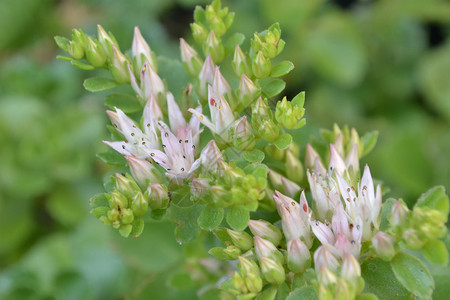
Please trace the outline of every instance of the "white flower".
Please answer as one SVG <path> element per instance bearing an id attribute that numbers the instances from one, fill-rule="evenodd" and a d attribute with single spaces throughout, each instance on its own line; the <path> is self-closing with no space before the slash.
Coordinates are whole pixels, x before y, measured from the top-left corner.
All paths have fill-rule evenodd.
<path id="1" fill-rule="evenodd" d="M 213 133 L 218 135 L 226 142 L 230 142 L 231 140 L 230 130 L 234 124 L 235 120 L 233 113 L 228 103 L 224 97 L 217 97 L 217 96 L 210 85 L 208 88 L 208 102 L 211 116 L 211 120 L 201 113 L 191 108 L 189 111 L 195 115 L 200 121 L 203 124 L 210 129 Z"/>

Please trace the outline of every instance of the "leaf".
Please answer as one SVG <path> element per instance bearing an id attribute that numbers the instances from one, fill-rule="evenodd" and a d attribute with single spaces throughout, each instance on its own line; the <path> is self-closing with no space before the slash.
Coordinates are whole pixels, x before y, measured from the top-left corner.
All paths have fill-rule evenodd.
<path id="1" fill-rule="evenodd" d="M 284 89 L 286 85 L 286 84 L 283 80 L 279 79 L 276 79 L 270 78 L 265 80 L 261 80 L 261 83 L 262 91 L 268 99 L 276 96 L 281 93 Z"/>
<path id="2" fill-rule="evenodd" d="M 261 162 L 264 160 L 265 156 L 264 152 L 260 150 L 256 149 L 249 151 L 244 151 L 243 154 L 244 159 L 249 162 Z"/>
<path id="3" fill-rule="evenodd" d="M 91 65 L 80 60 L 70 60 L 71 64 L 75 67 L 84 70 L 94 70 L 95 68 L 95 67 Z"/>
<path id="4" fill-rule="evenodd" d="M 284 150 L 288 148 L 292 141 L 292 137 L 290 134 L 286 133 L 282 135 L 274 142 L 274 143 L 276 147 L 280 150 Z"/>
<path id="5" fill-rule="evenodd" d="M 222 259 L 228 259 L 228 256 L 222 251 L 226 248 L 220 247 L 214 247 L 209 250 L 208 253 L 209 254 L 217 258 Z"/>
<path id="6" fill-rule="evenodd" d="M 107 151 L 102 153 L 98 153 L 96 156 L 100 159 L 105 163 L 111 165 L 120 166 L 124 166 L 126 165 L 126 161 L 124 157 L 119 153 L 113 150 L 109 150 Z"/>
<path id="7" fill-rule="evenodd" d="M 84 81 L 83 85 L 85 89 L 91 92 L 99 92 L 107 90 L 113 88 L 118 85 L 117 84 L 117 83 L 111 79 L 105 78 L 95 77 L 91 77 L 93 78 L 89 78 Z"/>
<path id="8" fill-rule="evenodd" d="M 244 34 L 237 32 L 235 33 L 227 39 L 224 45 L 225 49 L 225 55 L 228 56 L 228 55 L 233 53 L 236 46 L 236 45 L 240 45 L 244 42 L 245 38 Z"/>
<path id="9" fill-rule="evenodd" d="M 197 220 L 201 213 L 203 209 L 204 205 L 196 204 L 186 207 L 177 206 L 173 204 L 169 207 L 169 218 L 177 224 L 175 231 L 175 236 L 176 240 L 180 243 L 185 243 L 190 241 L 195 238 L 199 235 L 201 229 L 197 223 Z"/>
<path id="10" fill-rule="evenodd" d="M 431 240 L 426 243 L 422 249 L 421 249 L 424 256 L 430 261 L 435 264 L 443 266 L 447 266 L 449 258 L 449 255 L 446 247 L 444 243 L 440 240 L 434 239 L 436 240 Z"/>
<path id="11" fill-rule="evenodd" d="M 380 299 L 375 295 L 370 293 L 366 293 L 358 295 L 355 299 L 358 300 L 376 300 Z"/>
<path id="12" fill-rule="evenodd" d="M 106 96 L 105 105 L 111 109 L 115 109 L 116 107 L 120 109 L 125 113 L 131 113 L 138 112 L 142 110 L 142 106 L 137 97 L 127 94 L 115 93 Z"/>
<path id="13" fill-rule="evenodd" d="M 215 228 L 213 231 L 214 235 L 220 240 L 225 243 L 228 242 L 232 242 L 232 240 L 228 233 L 227 229 L 223 227 L 219 227 L 221 228 Z"/>
<path id="14" fill-rule="evenodd" d="M 309 300 L 318 299 L 318 294 L 316 290 L 313 286 L 304 286 L 304 287 L 297 289 L 290 293 L 288 297 L 285 299 L 288 300 L 302 299 Z"/>
<path id="15" fill-rule="evenodd" d="M 92 208 L 91 213 L 97 218 L 99 218 L 103 216 L 107 216 L 107 214 L 110 209 L 109 207 L 97 207 L 93 209 Z"/>
<path id="16" fill-rule="evenodd" d="M 361 139 L 363 143 L 363 153 L 361 154 L 361 158 L 369 153 L 370 153 L 375 146 L 377 142 L 378 136 L 378 131 L 371 131 L 373 132 L 369 132 L 363 135 Z"/>
<path id="17" fill-rule="evenodd" d="M 392 208 L 396 201 L 396 200 L 392 198 L 389 198 L 382 204 L 381 211 L 380 230 L 382 231 L 386 231 L 390 228 L 389 217 L 392 211 Z"/>
<path id="18" fill-rule="evenodd" d="M 92 208 L 103 207 L 109 207 L 109 202 L 107 197 L 105 193 L 101 193 L 96 195 L 91 198 L 90 199 L 89 201 Z"/>
<path id="19" fill-rule="evenodd" d="M 246 209 L 240 206 L 234 206 L 230 208 L 230 209 L 227 213 L 226 220 L 232 229 L 239 231 L 243 231 L 247 226 L 249 221 L 249 211 Z"/>
<path id="20" fill-rule="evenodd" d="M 205 208 L 200 215 L 197 221 L 199 226 L 203 229 L 206 230 L 210 231 L 214 229 L 219 226 L 223 219 L 224 215 L 224 209 L 215 205 L 210 204 L 205 207 Z"/>
<path id="21" fill-rule="evenodd" d="M 416 205 L 419 207 L 428 207 L 432 209 L 436 210 L 442 213 L 445 217 L 446 221 L 449 213 L 449 198 L 445 191 L 444 186 L 437 186 L 430 189 L 425 193 L 421 195 L 417 201 Z"/>
<path id="22" fill-rule="evenodd" d="M 398 280 L 407 290 L 411 292 L 415 295 L 424 298 L 431 298 L 433 291 L 434 287 L 434 283 L 433 279 L 425 265 L 419 260 L 413 256 L 409 254 L 403 252 L 399 252 L 393 259 L 391 262 L 392 269 L 395 275 Z"/>
<path id="23" fill-rule="evenodd" d="M 144 226 L 144 222 L 142 218 L 140 217 L 136 217 L 132 223 L 132 231 L 131 229 L 130 235 L 136 238 L 138 238 L 141 234 L 143 232 Z"/>
<path id="24" fill-rule="evenodd" d="M 170 286 L 179 290 L 186 290 L 192 288 L 195 284 L 195 283 L 192 278 L 191 274 L 185 271 L 179 271 L 174 274 L 170 277 L 169 282 Z"/>
<path id="25" fill-rule="evenodd" d="M 305 91 L 303 91 L 299 93 L 291 100 L 292 105 L 295 105 L 301 107 L 305 106 L 304 105 L 305 99 L 306 94 Z"/>
<path id="26" fill-rule="evenodd" d="M 411 295 L 400 283 L 396 278 L 389 263 L 377 258 L 370 260 L 366 260 L 361 266 L 361 274 L 365 282 L 364 293 L 373 293 L 380 299 L 411 299 Z"/>
<path id="27" fill-rule="evenodd" d="M 272 67 L 271 73 L 270 76 L 273 77 L 279 77 L 283 76 L 287 74 L 292 70 L 294 69 L 294 64 L 290 61 L 286 61 L 283 61 Z"/>
<path id="28" fill-rule="evenodd" d="M 274 286 L 269 286 L 269 287 L 265 289 L 261 292 L 258 295 L 255 299 L 256 300 L 271 300 L 275 299 L 277 292 L 277 288 Z"/>
<path id="29" fill-rule="evenodd" d="M 56 55 L 56 58 L 64 61 L 70 61 L 74 60 L 70 57 L 62 55 L 58 55 L 57 57 Z"/>
<path id="30" fill-rule="evenodd" d="M 83 299 L 93 299 L 94 295 L 92 286 L 82 275 L 75 271 L 63 271 L 56 277 L 53 285 L 55 288 L 53 292 L 54 296 L 58 299 L 66 299 L 70 300 Z"/>

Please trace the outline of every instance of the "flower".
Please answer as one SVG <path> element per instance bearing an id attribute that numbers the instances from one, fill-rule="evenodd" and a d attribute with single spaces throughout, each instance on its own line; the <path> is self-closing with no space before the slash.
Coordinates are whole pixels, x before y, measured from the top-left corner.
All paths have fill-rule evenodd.
<path id="1" fill-rule="evenodd" d="M 217 97 L 211 86 L 208 86 L 208 102 L 211 116 L 211 120 L 204 115 L 200 112 L 191 108 L 188 110 L 193 114 L 200 120 L 200 122 L 210 129 L 213 133 L 218 135 L 226 142 L 230 142 L 231 140 L 230 130 L 235 121 L 233 113 L 227 101 L 223 96 Z"/>
<path id="2" fill-rule="evenodd" d="M 160 93 L 164 95 L 166 90 L 163 82 L 154 70 L 151 65 L 147 60 L 144 64 L 140 73 L 139 84 L 130 67 L 128 69 L 131 85 L 134 90 L 141 98 L 145 100 L 149 99 L 150 95 L 154 94 L 155 98 Z"/>

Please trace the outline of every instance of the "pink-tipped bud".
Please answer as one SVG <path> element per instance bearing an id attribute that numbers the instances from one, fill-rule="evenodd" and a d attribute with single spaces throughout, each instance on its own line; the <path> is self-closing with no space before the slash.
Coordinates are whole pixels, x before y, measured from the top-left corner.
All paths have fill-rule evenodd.
<path id="1" fill-rule="evenodd" d="M 203 62 L 198 54 L 184 39 L 180 38 L 181 59 L 189 75 L 193 77 L 197 77 L 202 67 L 203 63 Z"/>
<path id="2" fill-rule="evenodd" d="M 125 156 L 127 161 L 131 172 L 136 181 L 141 188 L 144 189 L 151 183 L 162 183 L 163 179 L 161 174 L 153 165 L 153 164 L 146 160 L 141 159 L 131 156 Z"/>
<path id="3" fill-rule="evenodd" d="M 309 144 L 308 143 L 306 147 L 305 160 L 305 164 L 306 168 L 307 168 L 318 174 L 325 175 L 326 171 L 325 168 L 322 163 L 320 157 L 313 147 Z"/>
<path id="4" fill-rule="evenodd" d="M 137 25 L 134 29 L 134 37 L 133 37 L 131 53 L 134 61 L 135 74 L 138 75 L 143 66 L 147 61 L 153 70 L 157 71 L 157 64 L 153 54 L 148 44 L 143 37 Z"/>
<path id="5" fill-rule="evenodd" d="M 385 233 L 380 231 L 373 237 L 372 242 L 374 248 L 377 255 L 381 258 L 386 261 L 390 261 L 394 256 L 396 252 L 394 245 L 395 242 L 393 237 Z"/>
<path id="6" fill-rule="evenodd" d="M 285 166 L 286 170 L 287 178 L 295 182 L 300 182 L 303 180 L 304 176 L 304 169 L 302 164 L 299 159 L 292 154 L 291 151 L 287 151 L 286 154 L 286 159 Z"/>
<path id="7" fill-rule="evenodd" d="M 213 84 L 216 67 L 210 55 L 209 54 L 206 58 L 204 63 L 198 75 L 198 85 L 197 92 L 202 99 L 207 99 L 208 97 L 208 85 L 212 85 Z"/>
<path id="8" fill-rule="evenodd" d="M 243 117 L 239 119 L 236 123 L 234 128 L 233 143 L 236 148 L 240 150 L 246 150 L 251 149 L 254 147 L 256 139 L 252 128 L 250 124 L 247 120 L 247 116 L 243 116 Z"/>
<path id="9" fill-rule="evenodd" d="M 397 226 L 401 226 L 407 220 L 409 212 L 408 208 L 403 201 L 397 200 L 392 207 L 392 211 L 389 220 L 390 224 L 394 227 Z"/>
<path id="10" fill-rule="evenodd" d="M 292 272 L 297 273 L 305 272 L 304 271 L 311 266 L 311 255 L 309 250 L 303 242 L 296 238 L 292 238 L 294 239 L 289 240 L 287 244 L 287 263 L 288 267 Z"/>
<path id="11" fill-rule="evenodd" d="M 250 220 L 249 223 L 249 228 L 252 233 L 254 236 L 258 236 L 273 243 L 275 245 L 273 246 L 278 246 L 280 243 L 282 236 L 280 229 L 268 222 L 264 220 Z"/>
<path id="12" fill-rule="evenodd" d="M 360 265 L 358 261 L 352 254 L 348 253 L 344 256 L 342 267 L 341 270 L 341 276 L 345 279 L 354 282 L 357 278 L 361 276 L 361 269 Z"/>
<path id="13" fill-rule="evenodd" d="M 153 210 L 161 209 L 165 209 L 169 203 L 169 197 L 168 193 L 167 188 L 165 185 L 161 184 L 150 184 L 146 192 L 146 195 L 149 203 L 149 207 Z"/>
<path id="14" fill-rule="evenodd" d="M 324 245 L 322 245 L 315 251 L 314 255 L 314 259 L 316 272 L 320 271 L 322 267 L 325 267 L 331 270 L 335 270 L 338 268 L 339 264 L 336 257 L 335 256 L 330 250 L 328 246 Z"/>
<path id="15" fill-rule="evenodd" d="M 342 176 L 343 176 L 346 169 L 345 163 L 335 146 L 332 144 L 330 144 L 330 161 L 329 165 L 328 172 L 331 175 L 333 171 L 337 172 L 338 173 Z"/>
<path id="16" fill-rule="evenodd" d="M 262 238 L 258 236 L 254 236 L 254 240 L 255 250 L 256 254 L 259 259 L 264 258 L 262 257 L 270 258 L 281 264 L 283 263 L 284 259 L 284 258 L 280 251 L 269 241 Z"/>
<path id="17" fill-rule="evenodd" d="M 194 178 L 192 181 L 191 190 L 191 194 L 198 198 L 202 197 L 203 196 L 210 190 L 210 186 L 209 183 L 210 179 L 206 178 Z"/>

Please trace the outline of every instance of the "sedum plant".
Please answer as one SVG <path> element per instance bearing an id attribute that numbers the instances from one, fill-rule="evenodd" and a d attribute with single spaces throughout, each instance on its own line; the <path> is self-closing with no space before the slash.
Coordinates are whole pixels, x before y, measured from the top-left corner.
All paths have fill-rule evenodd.
<path id="1" fill-rule="evenodd" d="M 385 299 L 396 296 L 407 298 L 430 299 L 434 289 L 434 279 L 420 258 L 424 258 L 437 265 L 448 265 L 448 252 L 442 240 L 446 235 L 449 200 L 443 187 L 436 187 L 423 194 L 411 209 L 400 199 L 384 199 L 387 189 L 374 179 L 368 165 L 362 166 L 359 160 L 372 150 L 377 140 L 377 131 L 360 136 L 355 129 L 335 125 L 332 130 L 322 130 L 322 137 L 304 145 L 295 144 L 290 133 L 305 126 L 305 92 L 300 92 L 292 99 L 280 96 L 286 85 L 281 78 L 293 69 L 292 62 L 276 59 L 285 46 L 278 23 L 252 36 L 246 47 L 244 34 L 229 32 L 235 16 L 216 0 L 210 6 L 196 8 L 191 26 L 193 43 L 180 39 L 181 64 L 154 54 L 136 26 L 130 51 L 123 52 L 113 35 L 98 25 L 98 36 L 88 36 L 81 30 L 73 30 L 72 40 L 56 36 L 57 45 L 69 55 L 58 57 L 84 70 L 102 69 L 110 76 L 85 79 L 84 86 L 88 91 L 99 92 L 115 88 L 120 91 L 106 95 L 107 114 L 111 122 L 107 151 L 98 155 L 105 162 L 117 167 L 118 172 L 105 180 L 105 192 L 90 199 L 93 215 L 106 225 L 115 228 L 124 237 L 140 237 L 147 221 L 167 219 L 176 224 L 175 239 L 180 243 L 199 243 L 206 248 L 208 258 L 190 253 L 200 264 L 187 257 L 186 268 L 193 270 L 191 280 L 203 285 L 197 296 L 205 299 Z M 173 77 L 184 70 L 188 76 Z M 215 235 L 215 241 L 211 242 L 206 235 Z"/>

